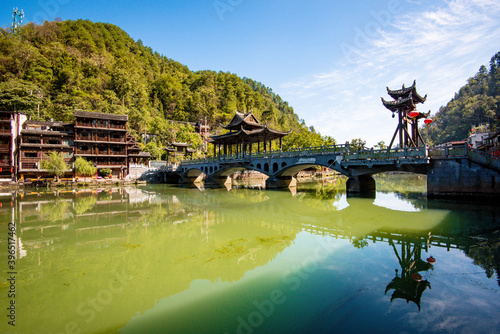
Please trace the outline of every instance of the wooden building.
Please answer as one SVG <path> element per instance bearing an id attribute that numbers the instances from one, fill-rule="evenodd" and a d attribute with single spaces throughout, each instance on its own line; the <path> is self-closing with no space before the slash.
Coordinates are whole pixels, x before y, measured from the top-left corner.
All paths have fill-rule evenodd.
<path id="1" fill-rule="evenodd" d="M 132 135 L 128 134 L 127 137 L 127 156 L 128 170 L 130 170 L 130 165 L 133 164 L 141 164 L 148 165 L 148 162 L 151 157 L 149 152 L 142 152 L 142 150 L 138 145 L 137 141 L 135 139 Z"/>
<path id="2" fill-rule="evenodd" d="M 252 155 L 252 149 L 256 149 L 255 153 L 259 153 L 262 151 L 265 153 L 272 150 L 272 140 L 278 140 L 279 149 L 281 150 L 283 137 L 291 133 L 293 131 L 280 131 L 269 128 L 267 124 L 261 124 L 252 112 L 246 114 L 235 111 L 235 114 L 230 123 L 226 125 L 221 126 L 230 132 L 216 136 L 211 136 L 209 140 L 214 146 L 214 156 L 223 157 L 234 155 L 237 158 L 241 158 L 248 154 Z"/>
<path id="3" fill-rule="evenodd" d="M 484 139 L 480 145 L 478 145 L 478 150 L 480 150 L 484 152 L 486 152 L 495 156 L 500 157 L 500 130 L 493 133 L 490 133 L 489 136 Z"/>
<path id="4" fill-rule="evenodd" d="M 75 157 L 80 156 L 94 163 L 98 170 L 108 168 L 112 170 L 112 177 L 121 178 L 126 176 L 128 164 L 127 147 L 127 125 L 128 117 L 125 115 L 119 115 L 93 112 L 89 112 L 77 110 L 74 115 L 75 117 L 75 123 L 74 127 L 75 131 Z"/>
<path id="5" fill-rule="evenodd" d="M 170 162 L 172 155 L 175 160 L 178 156 L 191 156 L 192 158 L 193 153 L 197 151 L 196 150 L 192 148 L 191 144 L 187 143 L 172 142 L 165 148 L 167 155 L 167 162 Z"/>
<path id="6" fill-rule="evenodd" d="M 41 168 L 41 162 L 49 152 L 55 151 L 63 154 L 65 162 L 72 168 L 68 170 L 65 177 L 73 177 L 72 167 L 74 160 L 73 148 L 74 140 L 74 124 L 55 121 L 33 121 L 29 120 L 24 122 L 20 135 L 19 152 L 19 162 L 18 179 L 36 179 L 39 177 L 52 177 L 49 173 Z"/>

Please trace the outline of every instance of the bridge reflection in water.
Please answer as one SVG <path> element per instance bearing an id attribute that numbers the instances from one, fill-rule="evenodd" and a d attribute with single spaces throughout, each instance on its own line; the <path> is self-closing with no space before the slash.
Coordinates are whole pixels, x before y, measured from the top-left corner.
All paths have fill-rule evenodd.
<path id="1" fill-rule="evenodd" d="M 85 332 L 100 331 L 136 332 L 141 328 L 149 328 L 151 333 L 161 328 L 176 332 L 236 332 L 239 316 L 248 323 L 248 315 L 255 311 L 255 302 L 269 298 L 271 292 L 280 289 L 286 299 L 259 328 L 267 332 L 294 325 L 297 329 L 321 327 L 320 333 L 334 324 L 362 330 L 356 318 L 357 299 L 362 295 L 377 307 L 388 308 L 401 298 L 418 306 L 400 312 L 425 311 L 431 304 L 424 303 L 427 295 L 433 301 L 444 281 L 432 271 L 450 265 L 456 250 L 472 258 L 490 277 L 499 271 L 498 242 L 498 208 L 401 199 L 413 207 L 414 211 L 402 212 L 377 205 L 377 199 L 346 198 L 344 193 L 333 190 L 299 190 L 294 197 L 290 193 L 242 189 L 204 191 L 157 186 L 93 191 L 21 193 L 2 198 L 1 220 L 17 222 L 19 291 L 30 291 L 17 297 L 23 322 L 18 327 L 25 332 L 63 332 L 68 323 Z M 324 250 L 314 264 L 315 271 L 310 273 L 301 265 L 316 249 Z M 374 284 L 364 268 L 375 268 L 380 284 Z M 385 306 L 377 302 L 386 293 Z M 382 319 L 371 319 L 375 328 Z M 0 296 L 2 306 L 6 301 L 6 293 Z M 380 262 L 379 253 L 390 257 Z M 345 309 L 350 309 L 354 318 L 347 316 Z M 435 265 L 430 257 L 430 250 L 435 258 Z M 377 309 L 370 308 L 370 312 L 377 315 Z M 389 316 L 388 321 L 401 321 Z M 197 325 L 192 318 L 202 319 Z M 311 306 L 304 310 L 302 302 Z M 373 285 L 374 290 L 362 290 Z"/>

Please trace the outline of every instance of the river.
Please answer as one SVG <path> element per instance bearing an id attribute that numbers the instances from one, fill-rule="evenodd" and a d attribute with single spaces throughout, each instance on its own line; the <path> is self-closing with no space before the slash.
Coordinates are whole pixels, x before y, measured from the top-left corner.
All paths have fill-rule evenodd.
<path id="1" fill-rule="evenodd" d="M 159 185 L 98 189 L 46 190 L 5 193 L 0 196 L 0 215 L 3 282 L 0 286 L 1 333 L 371 333 L 500 333 L 500 279 L 500 207 L 485 203 L 427 200 L 424 195 L 425 179 L 378 177 L 376 198 L 347 197 L 343 188 L 330 184 L 301 185 L 295 192 L 252 189 L 190 189 Z M 15 263 L 9 268 L 9 229 L 13 225 L 16 240 Z"/>

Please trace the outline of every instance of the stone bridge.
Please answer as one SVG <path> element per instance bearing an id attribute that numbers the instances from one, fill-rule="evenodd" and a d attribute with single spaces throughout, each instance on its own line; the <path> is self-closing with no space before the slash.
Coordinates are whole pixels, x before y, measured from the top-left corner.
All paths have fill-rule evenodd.
<path id="1" fill-rule="evenodd" d="M 280 151 L 264 152 L 239 156 L 221 156 L 214 159 L 193 160 L 185 161 L 180 165 L 178 171 L 181 176 L 181 183 L 190 183 L 200 179 L 203 175 L 207 176 L 204 182 L 219 185 L 231 182 L 231 175 L 237 171 L 250 170 L 258 171 L 268 176 L 265 188 L 272 189 L 295 186 L 297 173 L 307 168 L 319 166 L 330 168 L 348 177 L 347 187 L 349 192 L 370 192 L 375 190 L 375 182 L 371 175 L 384 172 L 395 171 L 402 171 L 426 174 L 429 161 L 426 147 L 414 148 L 352 151 L 347 143 L 346 145 L 338 145 L 315 147 L 304 149 L 294 149 L 287 151 Z"/>
<path id="2" fill-rule="evenodd" d="M 376 150 L 375 149 L 355 151 L 347 144 L 283 151 L 261 152 L 256 154 L 224 155 L 215 158 L 185 161 L 180 164 L 176 172 L 177 177 L 181 183 L 192 183 L 205 177 L 205 183 L 220 186 L 232 181 L 230 176 L 237 171 L 251 170 L 261 172 L 267 176 L 266 189 L 286 188 L 295 186 L 297 173 L 310 167 L 321 166 L 332 169 L 348 177 L 347 191 L 351 193 L 370 193 L 375 191 L 375 181 L 371 176 L 378 173 L 399 171 L 416 173 L 428 175 L 427 182 L 428 196 L 468 196 L 479 197 L 483 195 L 496 198 L 500 198 L 500 159 L 492 155 L 472 149 L 464 145 L 449 147 L 432 147 L 400 148 Z"/>

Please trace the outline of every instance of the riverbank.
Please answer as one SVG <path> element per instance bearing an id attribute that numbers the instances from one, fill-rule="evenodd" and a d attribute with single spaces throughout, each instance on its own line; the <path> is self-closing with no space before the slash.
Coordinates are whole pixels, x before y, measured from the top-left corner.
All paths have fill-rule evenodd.
<path id="1" fill-rule="evenodd" d="M 110 186 L 126 186 L 131 185 L 146 184 L 146 181 L 129 180 L 111 179 L 89 179 L 88 181 L 82 180 L 74 181 L 70 180 L 52 181 L 47 181 L 47 180 L 35 182 L 12 182 L 14 181 L 6 182 L 0 182 L 0 191 L 11 190 L 16 190 L 28 188 L 30 189 L 45 188 L 86 188 L 84 187 L 96 188 Z"/>

